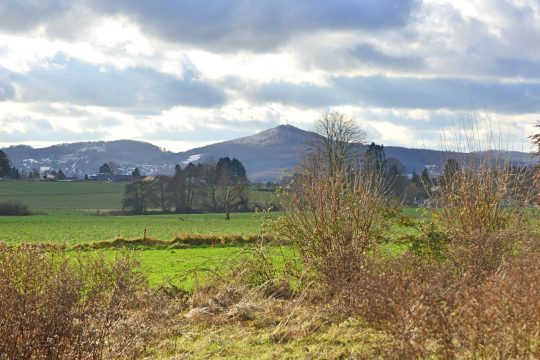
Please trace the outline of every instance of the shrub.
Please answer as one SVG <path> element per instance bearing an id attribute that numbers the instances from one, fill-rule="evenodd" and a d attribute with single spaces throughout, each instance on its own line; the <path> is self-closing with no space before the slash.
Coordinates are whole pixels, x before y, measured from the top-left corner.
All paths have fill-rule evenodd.
<path id="1" fill-rule="evenodd" d="M 318 166 L 306 168 L 304 173 L 298 177 L 294 186 L 284 192 L 285 214 L 276 222 L 276 229 L 279 235 L 290 241 L 295 248 L 299 250 L 304 266 L 314 271 L 328 287 L 332 294 L 348 288 L 352 279 L 364 265 L 367 254 L 374 249 L 381 240 L 381 236 L 386 224 L 387 207 L 382 188 L 382 178 L 365 172 L 352 173 L 344 172 L 336 172 L 331 176 L 325 175 Z"/>
<path id="2" fill-rule="evenodd" d="M 162 310 L 155 306 L 156 298 L 144 291 L 145 281 L 137 271 L 134 261 L 125 256 L 113 261 L 105 261 L 102 256 L 68 257 L 57 251 L 44 251 L 39 247 L 24 245 L 16 248 L 0 247 L 0 340 L 0 359 L 56 359 L 91 358 L 96 359 L 125 357 L 134 358 L 142 354 L 153 329 L 153 320 L 163 315 L 163 309 L 170 309 L 166 302 L 160 304 Z M 144 313 L 145 308 L 155 310 L 152 314 Z"/>
<path id="3" fill-rule="evenodd" d="M 23 216 L 30 215 L 31 213 L 27 205 L 17 202 L 4 202 L 0 203 L 0 216 Z"/>
<path id="4" fill-rule="evenodd" d="M 537 358 L 540 354 L 540 301 L 539 282 L 540 276 L 538 238 L 532 238 L 527 222 L 528 208 L 535 195 L 531 183 L 530 170 L 511 167 L 500 151 L 470 154 L 459 164 L 456 160 L 448 163 L 444 177 L 437 180 L 431 191 L 435 208 L 432 219 L 415 225 L 419 235 L 412 238 L 410 250 L 399 256 L 383 256 L 378 252 L 382 232 L 387 226 L 388 207 L 380 177 L 360 167 L 361 171 L 353 171 L 355 162 L 345 167 L 330 166 L 316 153 L 304 166 L 289 187 L 283 190 L 285 213 L 277 223 L 277 232 L 286 237 L 300 253 L 303 263 L 315 276 L 315 281 L 322 285 L 325 297 L 311 296 L 326 305 L 339 316 L 360 316 L 373 326 L 393 336 L 393 353 L 402 358 Z M 413 226 L 409 220 L 402 217 L 402 223 Z"/>

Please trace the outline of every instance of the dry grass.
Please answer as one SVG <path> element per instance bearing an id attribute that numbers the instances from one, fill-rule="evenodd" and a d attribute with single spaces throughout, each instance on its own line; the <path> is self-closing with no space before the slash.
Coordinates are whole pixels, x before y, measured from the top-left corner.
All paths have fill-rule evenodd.
<path id="1" fill-rule="evenodd" d="M 433 193 L 440 208 L 430 222 L 424 223 L 410 250 L 400 255 L 384 256 L 379 253 L 383 232 L 388 228 L 391 212 L 384 191 L 381 177 L 338 161 L 323 162 L 319 157 L 305 164 L 302 174 L 283 192 L 286 212 L 274 225 L 279 237 L 289 241 L 300 254 L 301 264 L 286 260 L 282 270 L 278 270 L 263 241 L 247 240 L 260 246 L 247 248 L 242 255 L 211 268 L 199 269 L 213 274 L 186 298 L 170 289 L 156 294 L 149 293 L 128 258 L 111 264 L 98 258 L 88 261 L 67 261 L 49 248 L 3 248 L 0 257 L 0 302 L 6 306 L 0 309 L 0 338 L 8 339 L 0 350 L 9 358 L 133 358 L 141 357 L 290 358 L 480 359 L 540 359 L 540 239 L 530 232 L 525 219 L 528 203 L 534 196 L 524 184 L 529 175 L 508 166 L 506 162 L 487 157 L 477 157 L 441 180 Z M 171 242 L 143 239 L 131 242 L 121 239 L 95 246 L 182 246 L 212 243 L 223 245 L 247 242 L 243 237 L 178 237 Z M 185 304 L 189 309 L 177 316 Z"/>
<path id="2" fill-rule="evenodd" d="M 0 359 L 83 359 L 136 358 L 144 354 L 152 339 L 159 333 L 158 323 L 164 324 L 181 306 L 181 302 L 173 301 L 163 292 L 150 293 L 146 288 L 144 279 L 136 270 L 134 262 L 126 257 L 108 263 L 102 257 L 66 258 L 63 253 L 30 246 L 23 246 L 15 248 L 1 247 L 0 252 L 0 338 Z M 159 303 L 168 298 L 167 302 Z"/>
<path id="3" fill-rule="evenodd" d="M 258 243 L 265 243 L 282 244 L 285 242 L 276 240 L 272 235 L 252 235 L 248 236 L 238 235 L 221 235 L 177 234 L 171 241 L 155 239 L 147 237 L 132 239 L 125 239 L 120 237 L 109 240 L 95 242 L 76 245 L 72 247 L 75 250 L 90 250 L 114 248 L 134 248 L 143 247 L 163 249 L 171 248 L 174 249 L 179 249 L 191 246 L 235 246 L 254 245 Z"/>
<path id="4" fill-rule="evenodd" d="M 434 203 L 438 209 L 435 213 L 435 219 L 444 230 L 448 238 L 449 245 L 447 257 L 460 272 L 472 271 L 477 277 L 496 271 L 506 257 L 511 255 L 520 241 L 525 238 L 530 231 L 528 224 L 529 208 L 536 196 L 535 185 L 529 186 L 526 181 L 532 177 L 529 170 L 517 170 L 504 161 L 490 157 L 476 158 L 473 164 L 467 163 L 450 175 L 446 175 L 440 182 L 438 190 L 433 194 Z"/>
<path id="5" fill-rule="evenodd" d="M 296 180 L 292 187 L 282 193 L 286 211 L 284 216 L 278 219 L 275 225 L 275 230 L 280 236 L 291 242 L 301 255 L 303 264 L 307 271 L 312 271 L 332 293 L 346 290 L 353 277 L 360 273 L 368 253 L 374 250 L 381 241 L 383 231 L 386 225 L 387 206 L 383 191 L 383 177 L 366 172 L 338 171 L 334 169 L 332 175 L 328 174 L 318 162 L 305 164 L 303 173 Z"/>
<path id="6" fill-rule="evenodd" d="M 293 184 L 284 192 L 286 213 L 277 224 L 278 233 L 286 237 L 300 253 L 304 265 L 315 285 L 307 288 L 304 299 L 341 318 L 351 316 L 365 319 L 368 325 L 391 336 L 392 341 L 385 344 L 391 351 L 381 353 L 386 358 L 500 358 L 531 359 L 540 357 L 540 273 L 538 245 L 539 239 L 533 237 L 527 222 L 528 207 L 535 197 L 535 188 L 528 170 L 512 168 L 501 151 L 489 151 L 462 159 L 459 167 L 450 168 L 432 191 L 434 204 L 438 207 L 431 222 L 425 223 L 411 250 L 400 256 L 389 257 L 378 254 L 380 235 L 388 226 L 387 216 L 391 211 L 386 200 L 380 176 L 350 170 L 351 166 L 330 171 L 322 158 L 310 158 Z M 473 138 L 467 140 L 469 145 L 475 146 Z"/>

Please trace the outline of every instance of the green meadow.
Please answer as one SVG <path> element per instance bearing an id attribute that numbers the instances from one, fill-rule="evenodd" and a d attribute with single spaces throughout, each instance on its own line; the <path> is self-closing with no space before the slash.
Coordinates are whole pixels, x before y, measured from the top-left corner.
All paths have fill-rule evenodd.
<path id="1" fill-rule="evenodd" d="M 20 202 L 28 206 L 33 210 L 48 209 L 82 209 L 86 210 L 90 209 L 117 210 L 121 208 L 124 183 L 103 183 L 86 181 L 74 182 L 40 181 L 0 181 L 0 202 L 13 201 Z"/>
<path id="2" fill-rule="evenodd" d="M 267 217 L 275 217 L 277 213 L 242 213 L 232 214 L 231 220 L 225 222 L 223 214 L 177 214 L 132 216 L 126 215 L 109 215 L 108 211 L 121 209 L 122 197 L 125 184 L 121 183 L 22 181 L 0 181 L 0 202 L 16 201 L 27 205 L 36 214 L 28 216 L 0 216 L 0 241 L 12 245 L 23 243 L 45 243 L 71 246 L 80 244 L 111 240 L 116 238 L 131 239 L 140 239 L 145 236 L 150 239 L 169 241 L 178 236 L 228 236 L 237 235 L 245 237 L 261 234 L 261 225 Z M 198 274 L 204 276 L 205 271 L 193 272 L 193 270 L 217 266 L 234 256 L 239 256 L 245 249 L 240 246 L 196 246 L 184 249 L 156 249 L 147 247 L 130 250 L 115 249 L 91 250 L 112 258 L 126 250 L 139 261 L 141 269 L 153 286 L 170 283 L 189 289 L 193 286 Z M 272 200 L 273 192 L 250 189 L 250 198 L 252 203 L 263 204 Z"/>
<path id="3" fill-rule="evenodd" d="M 125 183 L 118 183 L 112 182 L 108 183 L 88 181 L 43 181 L 27 180 L 13 181 L 0 181 L 0 202 L 15 201 L 25 204 L 33 210 L 41 211 L 53 209 L 58 209 L 74 211 L 104 211 L 121 209 Z M 271 191 L 258 190 L 257 188 L 250 188 L 248 197 L 250 206 L 258 205 L 263 206 L 274 201 L 275 193 Z"/>
<path id="4" fill-rule="evenodd" d="M 202 237 L 241 236 L 245 238 L 262 234 L 264 220 L 276 218 L 280 213 L 234 213 L 229 221 L 224 220 L 224 215 L 214 213 L 202 214 L 126 215 L 110 215 L 109 210 L 120 210 L 124 184 L 119 183 L 21 181 L 1 181 L 0 186 L 0 202 L 9 201 L 17 201 L 28 205 L 35 214 L 28 216 L 0 216 L 0 241 L 12 245 L 23 243 L 43 243 L 64 245 L 69 248 L 75 245 L 96 243 L 120 238 L 128 240 L 145 238 L 166 241 L 179 237 L 192 235 Z M 111 259 L 126 250 L 139 261 L 141 269 L 153 286 L 170 283 L 189 289 L 195 283 L 197 275 L 204 276 L 205 271 L 192 272 L 196 269 L 209 269 L 218 267 L 229 259 L 243 254 L 249 247 L 237 246 L 225 246 L 212 242 L 213 245 L 190 246 L 184 249 L 173 248 L 167 249 L 143 246 L 130 250 L 111 248 L 90 251 L 102 253 Z M 272 200 L 274 195 L 272 192 L 250 189 L 250 196 L 252 203 L 266 203 Z M 275 247 L 270 252 L 278 264 L 284 260 L 284 255 L 293 256 L 290 247 Z M 414 218 L 422 217 L 424 212 L 414 209 L 403 209 L 404 215 Z M 393 238 L 410 230 L 396 225 L 389 232 Z M 400 251 L 401 246 L 390 243 L 386 248 L 391 252 Z"/>
<path id="5" fill-rule="evenodd" d="M 230 221 L 224 221 L 224 214 L 191 214 L 157 215 L 125 216 L 99 215 L 85 212 L 49 212 L 51 213 L 27 216 L 0 216 L 0 241 L 11 243 L 29 242 L 34 243 L 53 243 L 69 245 L 120 238 L 128 239 L 143 238 L 146 230 L 146 237 L 161 240 L 170 240 L 177 236 L 188 234 L 207 235 L 239 235 L 246 236 L 259 234 L 261 225 L 265 218 L 275 216 L 275 214 L 257 213 L 243 213 L 233 214 Z"/>

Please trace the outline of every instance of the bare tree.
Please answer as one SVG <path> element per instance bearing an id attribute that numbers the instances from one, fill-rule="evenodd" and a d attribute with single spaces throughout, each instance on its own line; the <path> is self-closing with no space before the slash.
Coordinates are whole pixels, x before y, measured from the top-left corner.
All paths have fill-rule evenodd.
<path id="1" fill-rule="evenodd" d="M 277 223 L 276 230 L 279 235 L 290 240 L 294 248 L 299 251 L 306 269 L 314 270 L 328 288 L 329 292 L 348 298 L 351 284 L 360 284 L 368 253 L 380 242 L 382 231 L 386 225 L 385 212 L 387 208 L 387 203 L 383 189 L 384 181 L 382 172 L 373 172 L 370 168 L 358 166 L 363 156 L 354 147 L 366 137 L 365 132 L 358 128 L 354 121 L 337 112 L 328 112 L 322 114 L 317 123 L 317 139 L 292 182 L 282 192 L 282 204 L 285 211 Z"/>
<path id="2" fill-rule="evenodd" d="M 160 207 L 163 212 L 166 212 L 170 210 L 170 207 L 174 205 L 174 197 L 170 196 L 171 193 L 174 193 L 174 188 L 173 182 L 171 177 L 166 176 L 162 175 L 157 175 L 153 181 L 156 188 L 158 198 Z"/>
<path id="3" fill-rule="evenodd" d="M 154 181 L 143 179 L 130 183 L 126 185 L 123 200 L 123 209 L 131 212 L 135 214 L 142 214 L 146 212 L 148 208 L 151 208 L 156 206 L 160 206 L 159 196 Z"/>
<path id="4" fill-rule="evenodd" d="M 247 179 L 245 175 L 245 170 L 238 160 L 227 158 L 220 158 L 216 166 L 217 191 L 217 196 L 225 214 L 225 220 L 230 220 L 230 215 L 231 209 L 238 206 L 247 199 L 247 192 L 248 186 Z M 239 174 L 235 165 L 237 163 L 241 168 L 243 172 Z"/>
<path id="5" fill-rule="evenodd" d="M 341 113 L 334 111 L 328 111 L 321 114 L 316 124 L 315 131 L 319 136 L 315 137 L 313 148 L 315 156 L 327 166 L 327 170 L 331 175 L 351 164 L 351 161 L 354 155 L 354 149 L 365 141 L 367 136 L 366 132 L 359 128 L 355 120 Z"/>

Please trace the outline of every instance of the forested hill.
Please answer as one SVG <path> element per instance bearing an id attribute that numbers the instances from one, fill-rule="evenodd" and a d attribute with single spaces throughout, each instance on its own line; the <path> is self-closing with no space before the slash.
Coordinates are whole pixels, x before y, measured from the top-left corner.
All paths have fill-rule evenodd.
<path id="1" fill-rule="evenodd" d="M 238 158 L 244 164 L 250 180 L 260 182 L 273 181 L 283 175 L 287 169 L 292 170 L 301 160 L 302 151 L 314 134 L 290 125 L 281 125 L 250 136 L 217 143 L 179 153 L 169 152 L 149 143 L 129 140 L 108 141 L 61 144 L 39 149 L 26 146 L 16 146 L 3 149 L 17 168 L 28 171 L 42 167 L 49 167 L 56 170 L 61 168 L 67 176 L 76 175 L 80 177 L 96 173 L 100 165 L 106 162 L 113 162 L 119 165 L 121 171 L 127 173 L 137 166 L 143 174 L 172 174 L 176 164 L 185 165 L 189 162 L 201 162 L 226 156 Z M 433 150 L 385 146 L 386 156 L 397 158 L 404 166 L 407 173 L 421 172 L 427 164 L 435 172 L 443 166 L 444 162 L 455 154 Z M 513 152 L 508 154 L 515 165 L 532 164 L 538 160 L 526 153 Z M 358 151 L 364 151 L 363 147 Z"/>

